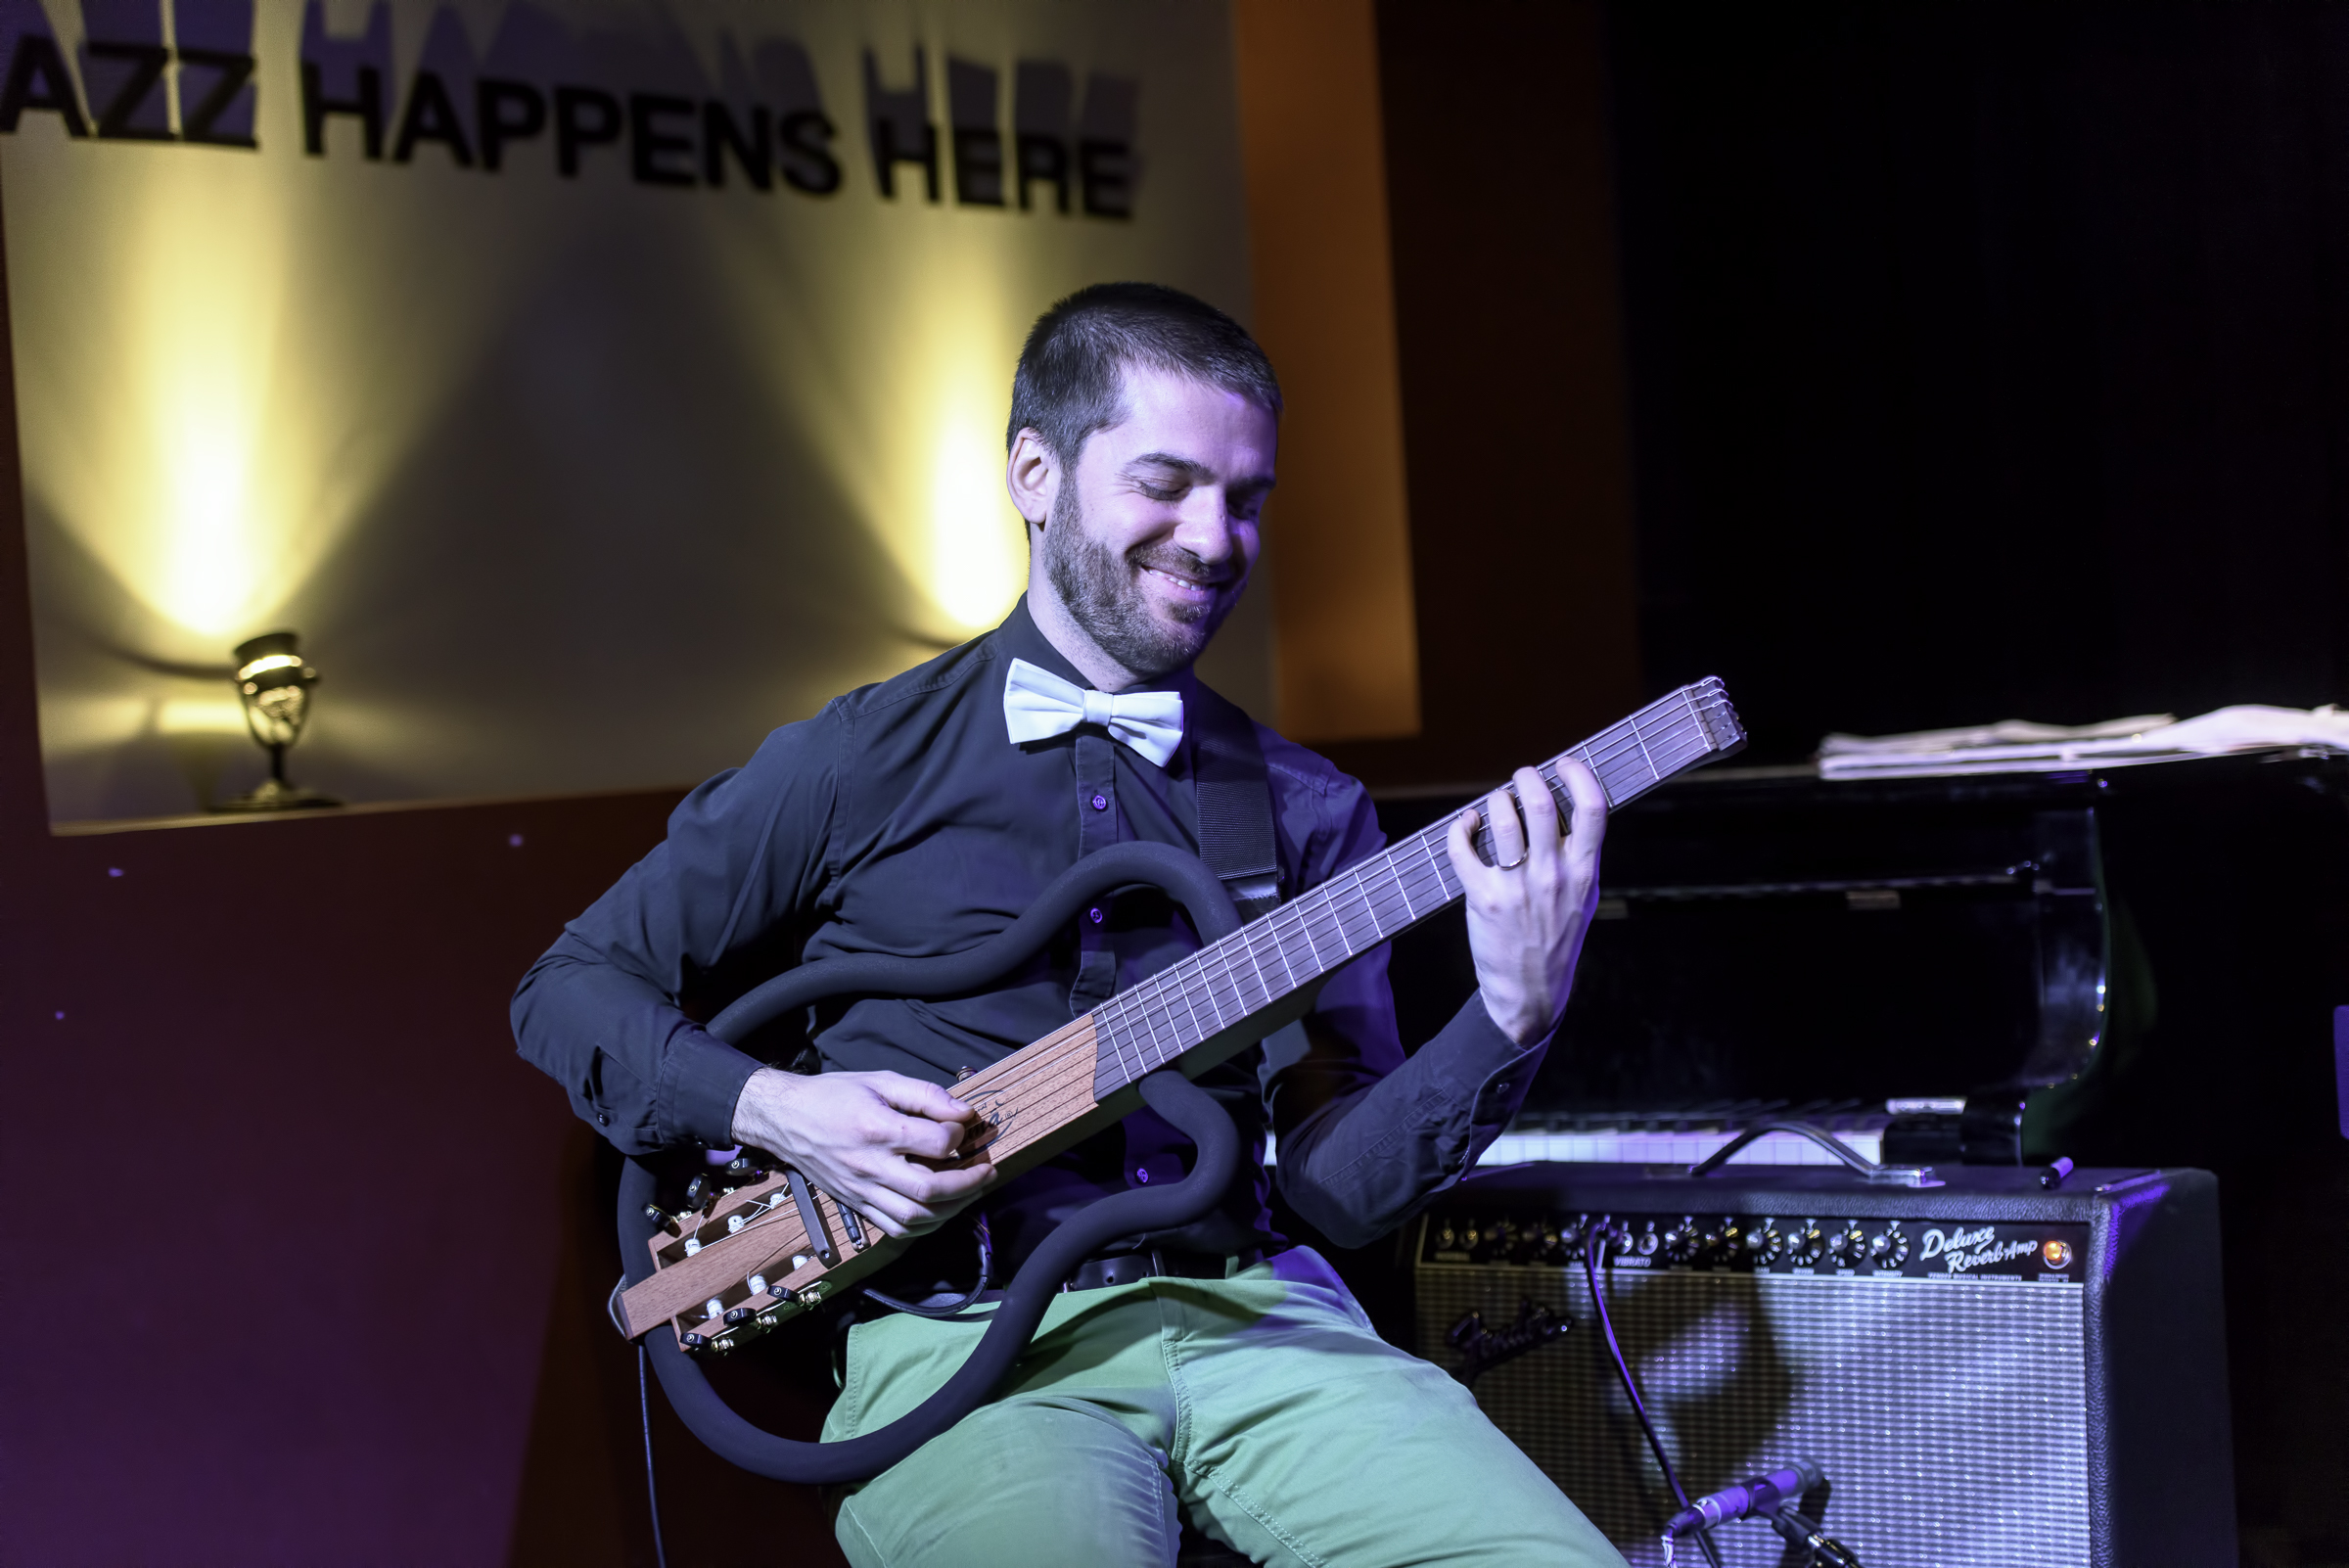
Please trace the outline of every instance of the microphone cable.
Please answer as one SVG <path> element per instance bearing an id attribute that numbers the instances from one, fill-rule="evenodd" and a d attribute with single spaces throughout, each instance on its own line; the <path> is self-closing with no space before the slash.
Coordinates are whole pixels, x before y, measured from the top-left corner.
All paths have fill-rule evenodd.
<path id="1" fill-rule="evenodd" d="M 1647 1412 L 1634 1377 L 1618 1342 L 1598 1277 L 1595 1250 L 1605 1242 L 1604 1221 L 1593 1222 L 1583 1237 L 1584 1262 L 1592 1299 L 1604 1338 L 1632 1408 L 1680 1508 L 1688 1509 L 1691 1502 L 1670 1460 L 1663 1443 Z M 1721 1556 L 1706 1527 L 1694 1530 L 1695 1538 L 1711 1568 L 1723 1568 Z"/>

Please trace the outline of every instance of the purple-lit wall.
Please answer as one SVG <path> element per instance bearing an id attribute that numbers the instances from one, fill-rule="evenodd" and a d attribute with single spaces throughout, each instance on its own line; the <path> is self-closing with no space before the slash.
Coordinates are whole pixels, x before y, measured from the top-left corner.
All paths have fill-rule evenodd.
<path id="1" fill-rule="evenodd" d="M 554 1087 L 516 1058 L 504 1020 L 513 983 L 562 923 L 659 838 L 673 792 L 52 838 L 41 796 L 13 410 L 0 377 L 0 1166 L 20 1229 L 5 1274 L 17 1309 L 0 1373 L 0 1501 L 10 1561 L 46 1564 L 649 1562 L 630 1359 L 600 1316 L 613 1245 L 595 1202 L 588 1137 Z M 671 1425 L 663 1432 L 674 1545 L 702 1545 L 739 1562 L 826 1560 L 830 1536 L 807 1495 L 722 1472 Z"/>

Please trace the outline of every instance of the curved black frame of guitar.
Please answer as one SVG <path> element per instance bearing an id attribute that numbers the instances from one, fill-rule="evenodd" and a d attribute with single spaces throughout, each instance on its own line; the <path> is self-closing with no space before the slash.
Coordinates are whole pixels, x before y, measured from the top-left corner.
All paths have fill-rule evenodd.
<path id="1" fill-rule="evenodd" d="M 875 1432 L 838 1443 L 785 1440 L 755 1425 L 730 1408 L 671 1334 L 657 1328 L 645 1339 L 665 1393 L 686 1426 L 717 1454 L 754 1473 L 804 1485 L 845 1484 L 878 1476 L 984 1402 L 1024 1350 L 1062 1283 L 1083 1260 L 1126 1236 L 1185 1225 L 1205 1217 L 1227 1189 L 1238 1163 L 1238 1130 L 1223 1107 L 1174 1069 L 1162 1069 L 1138 1081 L 1143 1101 L 1197 1145 L 1195 1168 L 1178 1182 L 1119 1193 L 1094 1201 L 1056 1228 L 1024 1263 L 965 1363 L 919 1407 Z M 1131 843 L 1097 852 L 1064 873 L 1009 928 L 967 952 L 924 959 L 873 956 L 827 960 L 787 971 L 741 997 L 708 1026 L 712 1034 L 730 1040 L 814 1000 L 848 994 L 941 996 L 975 990 L 1039 950 L 1088 900 L 1121 887 L 1154 885 L 1184 905 L 1204 942 L 1214 942 L 1240 925 L 1227 892 L 1201 860 L 1166 845 Z M 635 1285 L 651 1274 L 652 1222 L 643 1212 L 655 1195 L 654 1174 L 630 1159 L 621 1180 L 618 1221 L 626 1284 Z"/>

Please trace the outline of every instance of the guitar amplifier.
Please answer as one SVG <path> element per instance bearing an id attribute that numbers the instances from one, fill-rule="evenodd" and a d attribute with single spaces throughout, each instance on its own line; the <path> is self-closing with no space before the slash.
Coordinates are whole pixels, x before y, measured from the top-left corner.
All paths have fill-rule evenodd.
<path id="1" fill-rule="evenodd" d="M 2053 1192 L 2017 1168 L 1945 1168 L 1946 1186 L 1872 1185 L 1839 1170 L 1729 1166 L 1703 1179 L 1614 1166 L 1534 1164 L 1472 1176 L 1416 1222 L 1413 1277 L 1419 1354 L 1455 1371 L 1480 1331 L 1501 1344 L 1534 1308 L 1571 1314 L 1574 1330 L 1485 1367 L 1472 1386 L 1482 1407 L 1639 1568 L 1662 1563 L 1661 1527 L 1675 1506 L 1621 1389 L 1590 1297 L 1577 1237 L 1605 1222 L 1599 1277 L 1619 1341 L 1681 1479 L 1692 1498 L 1800 1457 L 1818 1461 L 1828 1477 L 1817 1517 L 1869 1568 L 2224 1568 L 2236 1562 L 2215 1179 L 2201 1171 L 2077 1171 Z M 1744 1520 L 1712 1533 L 1730 1568 L 1779 1568 L 1787 1547 L 1765 1522 Z M 1703 1561 L 1691 1543 L 1678 1560 Z"/>

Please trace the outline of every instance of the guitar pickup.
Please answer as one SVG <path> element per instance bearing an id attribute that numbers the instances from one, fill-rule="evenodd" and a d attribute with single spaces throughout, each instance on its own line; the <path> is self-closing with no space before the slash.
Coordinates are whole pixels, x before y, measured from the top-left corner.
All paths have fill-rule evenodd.
<path id="1" fill-rule="evenodd" d="M 807 1236 L 809 1249 L 814 1257 L 828 1268 L 837 1266 L 839 1258 L 815 1199 L 815 1189 L 800 1172 L 786 1168 L 785 1176 Z"/>

